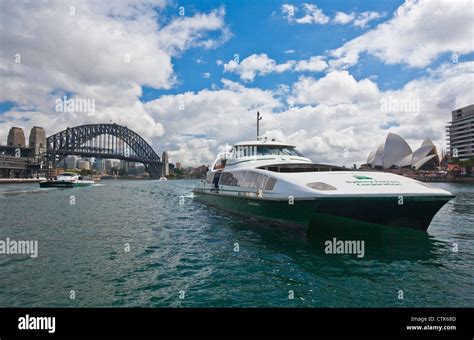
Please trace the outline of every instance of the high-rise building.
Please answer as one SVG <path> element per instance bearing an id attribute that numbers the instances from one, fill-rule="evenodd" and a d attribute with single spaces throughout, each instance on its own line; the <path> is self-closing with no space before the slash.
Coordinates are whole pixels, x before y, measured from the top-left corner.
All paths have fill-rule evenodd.
<path id="1" fill-rule="evenodd" d="M 162 172 L 163 176 L 169 176 L 169 161 L 168 154 L 165 150 L 162 155 L 162 164 L 163 162 Z"/>
<path id="2" fill-rule="evenodd" d="M 125 160 L 120 160 L 120 170 L 126 173 L 128 173 L 128 162 Z"/>
<path id="3" fill-rule="evenodd" d="M 474 157 L 474 104 L 452 111 L 452 121 L 448 123 L 446 130 L 447 134 L 447 142 L 449 151 L 451 156 L 460 160 L 465 160 Z"/>
<path id="4" fill-rule="evenodd" d="M 65 157 L 64 161 L 64 165 L 66 169 L 76 169 L 77 162 L 79 158 L 78 156 L 71 155 L 73 156 L 69 156 Z"/>
<path id="5" fill-rule="evenodd" d="M 179 162 L 177 162 L 175 168 L 177 169 L 181 169 L 181 163 Z"/>
<path id="6" fill-rule="evenodd" d="M 29 147 L 34 149 L 34 155 L 37 156 L 44 154 L 46 151 L 47 146 L 46 135 L 44 129 L 41 127 L 34 126 L 31 130 L 29 138 Z"/>
<path id="7" fill-rule="evenodd" d="M 83 170 L 90 170 L 91 166 L 89 161 L 88 160 L 80 159 L 77 162 L 77 168 Z"/>
<path id="8" fill-rule="evenodd" d="M 110 159 L 106 159 L 105 162 L 105 168 L 106 172 L 111 173 L 114 171 L 118 170 L 120 166 L 120 161 L 118 160 Z"/>
<path id="9" fill-rule="evenodd" d="M 7 145 L 10 146 L 21 147 L 25 147 L 25 135 L 23 129 L 22 129 L 18 127 L 12 127 L 9 132 L 7 141 Z"/>
<path id="10" fill-rule="evenodd" d="M 94 168 L 99 171 L 104 171 L 105 169 L 105 161 L 107 160 L 103 159 L 96 159 L 96 161 L 94 163 Z"/>

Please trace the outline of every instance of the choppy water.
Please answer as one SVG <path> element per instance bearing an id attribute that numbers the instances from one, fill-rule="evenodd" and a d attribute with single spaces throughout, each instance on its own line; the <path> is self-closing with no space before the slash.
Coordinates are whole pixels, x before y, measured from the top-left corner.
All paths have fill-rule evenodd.
<path id="1" fill-rule="evenodd" d="M 436 216 L 427 233 L 395 228 L 365 229 L 351 232 L 336 230 L 331 234 L 310 238 L 291 229 L 269 226 L 259 222 L 213 210 L 189 197 L 196 181 L 104 181 L 99 186 L 69 189 L 39 189 L 37 184 L 0 186 L 0 240 L 39 240 L 38 258 L 31 258 L 25 255 L 0 255 L 0 306 L 142 306 L 146 307 L 183 306 L 195 307 L 298 306 L 326 307 L 405 306 L 474 306 L 474 185 L 435 184 L 457 194 L 456 199 L 447 204 Z M 359 259 L 354 255 L 324 255 L 324 240 L 334 236 L 340 239 L 363 239 L 365 243 L 365 258 Z M 71 290 L 75 290 L 75 300 L 70 299 Z M 125 252 L 127 242 L 131 252 Z M 403 289 L 403 299 L 397 298 Z M 454 242 L 459 249 L 453 252 Z M 295 299 L 289 299 L 292 290 Z"/>

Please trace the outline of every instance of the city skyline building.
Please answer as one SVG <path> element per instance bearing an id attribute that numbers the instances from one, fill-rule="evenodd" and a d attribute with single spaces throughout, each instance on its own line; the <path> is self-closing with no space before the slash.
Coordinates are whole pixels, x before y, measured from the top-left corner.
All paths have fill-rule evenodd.
<path id="1" fill-rule="evenodd" d="M 81 158 L 79 157 L 74 155 L 70 155 L 64 158 L 64 167 L 67 169 L 76 169 L 77 165 L 77 161 Z"/>
<path id="2" fill-rule="evenodd" d="M 446 141 L 449 154 L 454 158 L 457 158 L 462 161 L 468 160 L 470 158 L 474 157 L 474 104 L 472 104 L 452 111 L 452 119 L 446 127 Z"/>

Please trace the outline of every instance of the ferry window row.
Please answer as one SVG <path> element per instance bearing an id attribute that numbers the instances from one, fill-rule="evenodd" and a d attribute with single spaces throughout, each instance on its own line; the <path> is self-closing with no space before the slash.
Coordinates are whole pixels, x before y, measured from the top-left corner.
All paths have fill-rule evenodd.
<path id="1" fill-rule="evenodd" d="M 265 175 L 254 172 L 248 171 L 239 171 L 234 173 L 227 172 L 223 172 L 220 177 L 219 185 L 224 185 L 240 187 L 257 189 L 258 190 L 273 190 L 276 183 L 276 179 Z"/>
<path id="2" fill-rule="evenodd" d="M 258 146 L 257 149 L 257 155 L 282 155 L 297 156 L 304 157 L 303 155 L 294 148 L 293 147 L 271 146 Z"/>
<path id="3" fill-rule="evenodd" d="M 280 156 L 284 155 L 289 156 L 294 156 L 305 157 L 293 147 L 287 146 L 270 146 L 265 145 L 263 146 L 237 146 L 233 151 L 237 157 L 265 156 L 270 155 Z"/>

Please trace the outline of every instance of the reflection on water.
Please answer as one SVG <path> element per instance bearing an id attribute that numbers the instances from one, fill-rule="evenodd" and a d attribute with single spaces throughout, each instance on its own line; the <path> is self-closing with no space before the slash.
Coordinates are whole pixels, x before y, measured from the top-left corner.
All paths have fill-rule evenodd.
<path id="1" fill-rule="evenodd" d="M 194 200 L 190 194 L 196 181 L 103 181 L 100 186 L 70 189 L 38 189 L 37 185 L 0 186 L 0 239 L 36 239 L 40 246 L 38 259 L 19 256 L 1 255 L 0 306 L 151 306 L 220 307 L 280 306 L 285 307 L 308 306 L 316 307 L 351 306 L 472 306 L 474 302 L 472 283 L 474 278 L 473 186 L 438 184 L 458 196 L 437 214 L 427 232 L 389 227 L 348 228 L 339 226 L 318 230 L 309 237 L 295 229 L 278 226 L 216 210 Z M 334 238 L 341 240 L 364 240 L 364 258 L 348 254 L 325 254 L 325 242 Z M 68 299 L 70 289 L 76 289 L 78 298 L 74 301 Z M 403 290 L 405 298 L 401 300 L 396 297 L 399 290 Z M 178 299 L 179 291 L 186 291 L 186 299 Z M 294 291 L 295 299 L 288 299 L 289 290 Z M 130 252 L 124 252 L 124 244 L 130 244 Z M 75 205 L 70 204 L 70 195 L 75 195 Z M 455 244 L 459 252 L 453 251 Z"/>
<path id="2" fill-rule="evenodd" d="M 331 229 L 327 228 L 320 228 L 308 236 L 300 230 L 291 229 L 275 225 L 269 225 L 260 220 L 252 220 L 252 224 L 249 225 L 248 221 L 239 221 L 228 226 L 240 231 L 247 230 L 257 234 L 259 242 L 264 244 L 266 249 L 270 249 L 274 251 L 283 253 L 294 258 L 297 263 L 300 257 L 310 256 L 320 261 L 336 261 L 343 265 L 345 261 L 350 264 L 357 263 L 352 260 L 361 261 L 373 260 L 381 262 L 404 261 L 428 261 L 432 260 L 432 264 L 437 265 L 436 258 L 448 251 L 450 244 L 444 241 L 437 239 L 422 231 L 403 228 L 366 226 L 355 229 L 349 229 L 345 226 L 334 225 Z M 325 243 L 334 239 L 339 240 L 364 240 L 364 258 L 362 259 L 352 256 L 325 254 Z M 243 218 L 235 215 L 233 219 Z M 306 252 L 300 252 L 302 248 Z"/>

